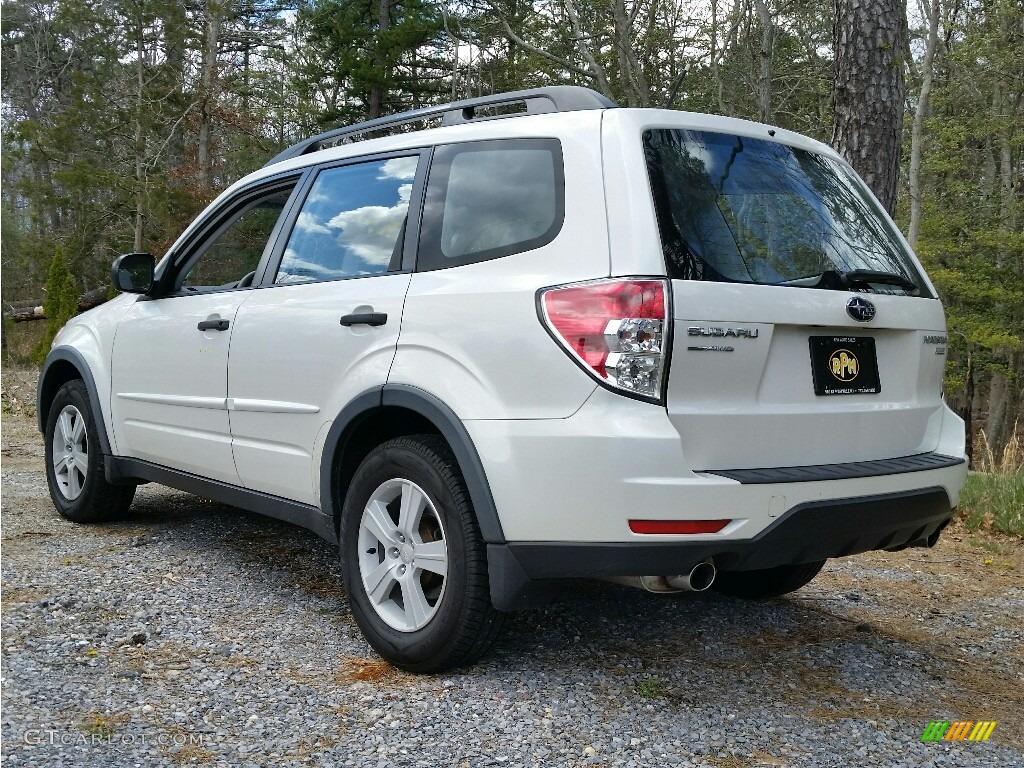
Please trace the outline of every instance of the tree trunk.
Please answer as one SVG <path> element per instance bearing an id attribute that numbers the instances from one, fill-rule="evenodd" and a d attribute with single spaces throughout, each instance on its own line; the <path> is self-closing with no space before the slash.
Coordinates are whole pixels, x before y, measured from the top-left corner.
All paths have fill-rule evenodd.
<path id="1" fill-rule="evenodd" d="M 381 33 L 390 28 L 391 16 L 391 0 L 379 0 L 377 33 L 378 37 L 376 44 L 375 62 L 378 75 L 386 80 L 385 72 L 387 67 L 382 48 Z M 371 119 L 377 118 L 383 115 L 386 86 L 385 82 L 379 82 L 370 89 L 367 117 Z"/>
<path id="2" fill-rule="evenodd" d="M 773 60 L 776 31 L 770 11 L 762 0 L 753 0 L 753 4 L 756 11 L 761 29 L 761 47 L 759 53 L 759 71 L 757 95 L 758 105 L 758 120 L 763 123 L 771 123 L 773 120 L 771 103 L 772 97 Z"/>
<path id="3" fill-rule="evenodd" d="M 222 4 L 213 0 L 207 0 L 205 41 L 201 59 L 201 93 L 200 100 L 197 161 L 198 159 L 198 181 L 203 194 L 209 193 L 212 185 L 212 158 L 211 154 L 212 122 L 215 103 L 215 84 L 217 79 L 218 53 L 221 23 L 221 18 L 224 8 Z"/>
<path id="4" fill-rule="evenodd" d="M 588 65 L 588 69 L 594 78 L 597 85 L 602 94 L 609 98 L 614 98 L 604 69 L 599 63 L 591 50 L 583 33 L 578 11 L 573 0 L 565 0 L 565 9 L 570 21 L 570 25 L 576 42 L 582 54 Z"/>
<path id="5" fill-rule="evenodd" d="M 144 92 L 145 86 L 143 25 L 141 17 L 138 21 L 137 36 L 137 82 L 135 126 L 135 153 L 136 211 L 134 233 L 134 252 L 143 252 L 144 228 L 146 213 L 146 186 L 145 157 L 146 139 L 143 126 Z"/>
<path id="6" fill-rule="evenodd" d="M 995 372 L 992 376 L 989 393 L 989 409 L 986 427 L 986 436 L 989 449 L 996 463 L 1000 461 L 1013 424 L 1015 394 L 1012 380 L 1001 372 Z M 1011 354 L 1009 358 L 1009 366 L 1012 370 L 1015 365 L 1015 355 Z"/>
<path id="7" fill-rule="evenodd" d="M 631 19 L 626 10 L 625 0 L 613 0 L 612 7 L 615 38 L 614 42 L 620 70 L 620 85 L 629 107 L 650 107 L 650 89 L 642 67 L 633 48 Z"/>
<path id="8" fill-rule="evenodd" d="M 899 0 L 835 0 L 835 19 L 833 33 L 835 64 L 833 93 L 835 112 L 832 146 L 854 167 L 890 214 L 894 213 L 897 197 L 905 89 L 903 72 L 904 46 L 907 28 L 905 4 Z"/>
<path id="9" fill-rule="evenodd" d="M 968 358 L 964 396 L 965 405 L 960 414 L 965 424 L 965 450 L 969 469 L 973 464 L 973 415 L 975 395 L 975 377 L 973 352 L 968 350 Z"/>
<path id="10" fill-rule="evenodd" d="M 994 87 L 993 116 L 997 128 L 996 143 L 999 155 L 999 229 L 1008 243 L 1017 229 L 1014 155 L 1010 123 L 1014 96 L 1007 93 L 998 81 Z M 1012 435 L 1018 406 L 1019 395 L 1013 379 L 1018 366 L 1019 354 L 1011 351 L 1004 359 L 1010 374 L 1006 375 L 998 371 L 993 373 L 990 387 L 988 420 L 986 432 L 990 447 L 996 461 L 1000 461 L 1007 442 Z M 1005 269 L 1013 256 L 1009 248 L 1001 248 L 996 250 L 996 266 L 999 271 Z"/>
<path id="11" fill-rule="evenodd" d="M 909 170 L 910 219 L 907 238 L 912 248 L 916 249 L 920 230 L 922 211 L 921 171 L 923 124 L 927 114 L 934 73 L 934 56 L 937 44 L 939 20 L 940 0 L 929 0 L 928 15 L 928 29 L 926 49 L 922 67 L 922 82 L 912 128 L 911 141 L 911 154 Z"/>

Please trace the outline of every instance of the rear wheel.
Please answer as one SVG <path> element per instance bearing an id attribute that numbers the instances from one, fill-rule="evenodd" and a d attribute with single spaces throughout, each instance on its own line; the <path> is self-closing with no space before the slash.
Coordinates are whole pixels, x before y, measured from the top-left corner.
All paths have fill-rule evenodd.
<path id="1" fill-rule="evenodd" d="M 421 435 L 390 440 L 377 447 L 365 458 L 352 479 L 342 512 L 340 542 L 344 578 L 354 616 L 368 641 L 388 662 L 408 671 L 433 672 L 472 663 L 491 647 L 502 624 L 503 615 L 491 606 L 485 548 L 460 469 L 448 445 L 436 435 Z"/>
<path id="2" fill-rule="evenodd" d="M 45 431 L 45 449 L 47 478 L 51 498 L 59 513 L 67 519 L 80 523 L 100 522 L 120 517 L 128 510 L 135 494 L 135 485 L 113 485 L 106 482 L 104 471 L 104 458 L 99 448 L 98 425 L 91 408 L 86 387 L 81 380 L 73 380 L 64 384 L 57 392 L 51 404 Z"/>
<path id="3" fill-rule="evenodd" d="M 799 589 L 809 583 L 821 570 L 826 561 L 817 561 L 804 564 L 779 566 L 774 568 L 760 570 L 721 572 L 713 583 L 713 589 L 731 596 L 753 599 L 760 599 L 777 597 Z"/>

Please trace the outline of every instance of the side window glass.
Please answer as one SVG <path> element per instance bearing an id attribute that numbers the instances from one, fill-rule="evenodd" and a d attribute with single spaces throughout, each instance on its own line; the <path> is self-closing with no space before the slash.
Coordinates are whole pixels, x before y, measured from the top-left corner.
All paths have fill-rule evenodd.
<path id="1" fill-rule="evenodd" d="M 205 290 L 244 287 L 250 284 L 283 210 L 291 194 L 294 184 L 279 188 L 248 203 L 235 213 L 230 221 L 210 243 L 206 245 L 198 259 L 186 270 L 178 285 L 190 290 Z"/>
<path id="2" fill-rule="evenodd" d="M 442 147 L 436 151 L 428 183 L 418 268 L 422 271 L 461 265 L 505 256 L 539 247 L 553 240 L 560 229 L 564 213 L 564 184 L 560 144 L 551 139 L 488 141 Z"/>
<path id="3" fill-rule="evenodd" d="M 330 168 L 319 173 L 294 224 L 275 280 L 276 284 L 333 280 L 378 274 L 400 268 L 406 220 L 419 157 L 411 156 Z"/>

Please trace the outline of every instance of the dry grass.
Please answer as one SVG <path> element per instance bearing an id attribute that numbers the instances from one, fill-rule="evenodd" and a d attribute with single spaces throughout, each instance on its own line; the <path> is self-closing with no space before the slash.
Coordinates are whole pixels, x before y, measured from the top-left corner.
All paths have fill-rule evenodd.
<path id="1" fill-rule="evenodd" d="M 371 683 L 379 686 L 408 685 L 416 683 L 419 679 L 415 676 L 397 669 L 382 659 L 349 656 L 342 659 L 342 668 L 333 678 L 335 683 L 342 684 L 349 684 L 355 682 L 362 682 Z"/>
<path id="2" fill-rule="evenodd" d="M 121 714 L 94 713 L 87 713 L 79 722 L 79 726 L 82 732 L 90 736 L 96 736 L 105 739 L 112 737 L 120 726 L 124 725 L 129 719 L 127 715 Z"/>
<path id="3" fill-rule="evenodd" d="M 179 764 L 197 764 L 204 765 L 212 761 L 216 758 L 215 754 L 199 746 L 190 744 L 187 744 L 177 750 L 169 753 L 169 758 Z"/>
<path id="4" fill-rule="evenodd" d="M 1000 456 L 996 456 L 986 437 L 982 431 L 983 449 L 976 461 L 976 472 L 971 473 L 961 495 L 960 505 L 961 509 L 960 516 L 969 530 L 984 530 L 1024 537 L 1024 448 L 1019 437 L 1019 430 L 1015 427 L 1011 438 Z"/>
<path id="5" fill-rule="evenodd" d="M 25 603 L 34 603 L 46 597 L 49 593 L 45 590 L 37 588 L 9 588 L 5 587 L 2 591 L 2 602 L 6 605 Z"/>

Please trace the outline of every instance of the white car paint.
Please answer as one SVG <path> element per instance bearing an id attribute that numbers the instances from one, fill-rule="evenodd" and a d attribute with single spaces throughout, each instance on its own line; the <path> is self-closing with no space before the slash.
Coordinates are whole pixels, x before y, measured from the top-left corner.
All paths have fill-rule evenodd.
<path id="1" fill-rule="evenodd" d="M 228 395 L 235 405 L 230 415 L 235 461 L 242 486 L 313 505 L 320 491 L 313 484 L 320 457 L 314 450 L 317 433 L 353 399 L 385 381 L 393 360 L 402 319 L 402 309 L 410 278 L 406 273 L 327 282 L 275 285 L 253 291 L 253 296 L 239 310 L 228 366 Z M 381 311 L 389 316 L 386 324 L 376 327 L 365 325 L 341 326 L 342 315 Z"/>
<path id="2" fill-rule="evenodd" d="M 231 484 L 240 483 L 234 460 L 228 410 L 227 368 L 229 344 L 234 331 L 237 308 L 252 296 L 252 291 L 227 291 L 136 301 L 120 322 L 112 351 L 111 374 L 111 404 L 112 422 L 120 453 Z M 199 322 L 210 319 L 226 320 L 229 324 L 226 331 L 198 330 Z"/>
<path id="3" fill-rule="evenodd" d="M 769 139 L 769 126 L 689 113 L 622 109 L 529 116 L 413 132 L 326 149 L 256 172 L 229 188 L 218 202 L 274 173 L 388 151 L 494 138 L 556 137 L 563 146 L 567 206 L 562 231 L 549 245 L 503 258 L 437 271 L 139 301 L 131 297 L 78 319 L 59 341 L 78 346 L 88 326 L 103 340 L 117 324 L 116 342 L 83 341 L 100 387 L 111 376 L 109 427 L 118 453 L 327 509 L 319 494 L 319 469 L 327 431 L 346 403 L 367 389 L 387 383 L 412 385 L 441 400 L 463 421 L 478 451 L 507 541 L 636 542 L 626 523 L 639 510 L 649 519 L 731 518 L 735 522 L 714 537 L 747 539 L 785 510 L 803 502 L 941 486 L 955 504 L 966 466 L 862 479 L 747 486 L 704 471 L 880 459 L 932 451 L 963 457 L 963 424 L 941 401 L 942 358 L 922 338 L 946 333 L 941 304 L 936 300 L 872 294 L 879 315 L 869 324 L 855 324 L 844 311 L 848 293 L 771 286 L 672 281 L 673 337 L 667 404 L 639 402 L 598 386 L 552 339 L 537 317 L 536 291 L 547 286 L 613 276 L 664 276 L 665 268 L 640 139 L 646 127 L 691 127 Z M 871 334 L 877 341 L 882 395 L 816 398 L 809 385 L 808 334 Z M 731 355 L 687 351 L 687 327 L 728 324 L 757 329 L 757 339 L 739 339 Z M 388 312 L 388 324 L 380 328 L 339 328 L 340 315 L 368 310 Z M 804 137 L 777 129 L 770 139 L 834 156 L 830 149 Z M 195 322 L 215 314 L 231 321 L 230 332 L 197 334 Z"/>

